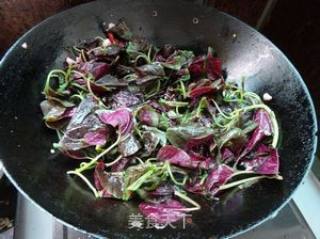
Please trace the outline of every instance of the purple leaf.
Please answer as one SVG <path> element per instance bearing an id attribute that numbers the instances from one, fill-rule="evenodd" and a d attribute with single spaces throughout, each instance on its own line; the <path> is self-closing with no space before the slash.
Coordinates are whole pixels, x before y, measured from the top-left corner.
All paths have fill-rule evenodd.
<path id="1" fill-rule="evenodd" d="M 125 81 L 121 79 L 119 79 L 109 74 L 107 74 L 95 81 L 90 81 L 90 85 L 93 92 L 99 95 L 103 95 L 104 94 L 120 87 L 124 87 L 128 85 L 129 84 Z"/>
<path id="2" fill-rule="evenodd" d="M 74 115 L 76 111 L 76 107 L 71 107 L 73 108 L 67 108 L 63 114 L 63 118 L 70 118 Z"/>
<path id="3" fill-rule="evenodd" d="M 189 71 L 193 78 L 194 77 L 198 77 L 202 76 L 206 74 L 208 79 L 212 80 L 216 80 L 218 78 L 222 75 L 222 61 L 218 58 L 214 56 L 213 57 L 212 48 L 210 48 L 209 47 L 207 56 L 202 55 L 195 58 L 194 59 L 192 63 L 189 67 Z"/>
<path id="4" fill-rule="evenodd" d="M 221 164 L 212 169 L 209 174 L 205 182 L 205 187 L 207 191 L 208 192 L 212 195 L 216 194 L 218 191 L 220 186 L 221 186 L 227 182 L 232 174 L 234 173 L 234 170 L 228 166 L 224 164 Z"/>
<path id="5" fill-rule="evenodd" d="M 77 151 L 81 149 L 86 148 L 92 145 L 95 145 L 93 141 L 99 139 L 94 139 L 93 135 L 89 132 L 94 133 L 98 131 L 104 132 L 104 126 L 100 123 L 98 118 L 94 115 L 90 115 L 84 123 L 83 125 L 72 127 L 74 128 L 67 128 L 67 129 L 64 134 L 59 143 L 62 152 L 67 151 Z M 104 136 L 99 136 L 99 138 L 102 137 L 106 138 L 106 134 L 102 135 Z M 97 122 L 96 126 L 93 122 Z"/>
<path id="6" fill-rule="evenodd" d="M 137 105 L 142 102 L 141 101 L 140 98 L 139 98 L 134 94 L 128 91 L 122 90 L 112 96 L 112 102 L 113 100 L 112 107 L 113 109 L 122 108 L 128 108 Z"/>
<path id="7" fill-rule="evenodd" d="M 202 79 L 195 83 L 191 83 L 189 86 L 189 97 L 194 99 L 195 98 L 205 95 L 209 95 L 219 91 L 223 88 L 224 84 L 224 82 L 222 79 L 211 81 L 213 80 L 206 79 Z"/>
<path id="8" fill-rule="evenodd" d="M 163 146 L 167 143 L 166 133 L 154 127 L 143 126 L 144 131 L 145 130 L 142 134 L 142 136 L 144 143 L 144 147 L 145 151 L 143 155 L 144 156 L 148 156 L 152 154 L 156 149 L 159 144 Z"/>
<path id="9" fill-rule="evenodd" d="M 141 212 L 144 216 L 153 220 L 158 223 L 170 223 L 175 222 L 184 217 L 185 217 L 185 212 L 181 211 L 181 209 L 185 209 L 185 206 L 183 205 L 178 201 L 171 199 L 165 202 L 156 204 L 143 202 L 139 204 L 139 208 Z"/>
<path id="10" fill-rule="evenodd" d="M 147 105 L 144 105 L 138 112 L 138 118 L 139 120 L 142 124 L 154 127 L 158 127 L 159 123 L 160 115 L 151 107 Z"/>
<path id="11" fill-rule="evenodd" d="M 172 69 L 177 71 L 186 66 L 187 67 L 190 65 L 194 56 L 193 52 L 192 51 L 182 50 L 177 50 L 172 54 L 163 62 L 160 64 L 166 68 Z"/>
<path id="12" fill-rule="evenodd" d="M 91 61 L 83 63 L 80 66 L 80 71 L 86 74 L 89 73 L 91 73 L 96 80 L 109 73 L 110 69 L 110 66 L 106 63 L 100 62 L 96 62 L 93 60 L 91 60 Z"/>
<path id="13" fill-rule="evenodd" d="M 84 100 L 82 100 L 78 107 L 76 109 L 71 119 L 67 128 L 67 130 L 70 129 L 74 128 L 74 127 L 83 125 L 83 122 L 87 116 L 91 114 L 97 109 L 98 109 L 98 104 L 96 100 L 91 96 L 87 96 Z"/>
<path id="14" fill-rule="evenodd" d="M 216 57 L 213 56 L 212 50 L 210 47 L 208 50 L 206 66 L 207 75 L 208 79 L 213 80 L 217 79 L 218 78 L 222 75 L 222 63 L 220 59 Z"/>
<path id="15" fill-rule="evenodd" d="M 116 45 L 110 45 L 104 48 L 100 48 L 92 49 L 92 54 L 94 58 L 101 60 L 111 60 L 118 55 L 119 55 L 121 49 L 120 46 Z"/>
<path id="16" fill-rule="evenodd" d="M 105 131 L 106 126 L 104 125 L 94 113 L 97 108 L 97 103 L 93 97 L 86 97 L 80 104 L 75 111 L 67 127 L 63 136 L 59 142 L 59 149 L 65 154 L 73 158 L 84 158 L 84 153 L 79 150 L 92 146 L 84 139 L 86 134 L 90 132 Z M 92 138 L 90 134 L 85 137 Z"/>
<path id="17" fill-rule="evenodd" d="M 217 91 L 215 90 L 217 89 L 215 89 L 210 86 L 200 86 L 202 87 L 197 87 L 190 92 L 189 95 L 191 98 L 195 98 L 203 95 L 211 94 Z"/>
<path id="18" fill-rule="evenodd" d="M 151 195 L 156 196 L 160 196 L 173 195 L 174 191 L 174 186 L 173 186 L 170 184 L 165 184 L 161 185 L 154 190 L 149 192 Z"/>
<path id="19" fill-rule="evenodd" d="M 213 129 L 206 127 L 201 127 L 197 124 L 193 124 L 193 125 L 180 126 L 176 127 L 171 127 L 167 129 L 166 134 L 167 138 L 171 144 L 176 146 L 179 147 L 189 149 L 189 145 L 187 148 L 187 142 L 190 141 L 191 145 L 193 148 L 192 144 L 200 144 L 199 142 L 203 140 L 203 138 L 206 142 L 207 138 L 206 137 L 213 134 Z M 194 139 L 196 141 L 191 141 Z"/>
<path id="20" fill-rule="evenodd" d="M 101 161 L 97 163 L 94 173 L 94 178 L 95 186 L 102 196 L 108 198 L 112 197 L 121 199 L 123 195 L 125 186 L 124 180 L 124 176 L 121 174 L 114 174 L 111 172 L 105 172 L 104 170 L 105 166 L 103 162 Z"/>
<path id="21" fill-rule="evenodd" d="M 163 147 L 158 151 L 157 158 L 161 161 L 168 161 L 172 164 L 187 168 L 202 168 L 207 169 L 209 165 L 208 166 L 208 161 L 196 160 L 195 160 L 191 157 L 184 151 L 183 150 L 171 145 L 167 145 Z"/>
<path id="22" fill-rule="evenodd" d="M 205 181 L 201 179 L 201 177 L 197 176 L 190 177 L 185 186 L 185 189 L 189 192 L 191 192 L 195 194 L 201 194 L 201 195 L 205 193 L 205 187 L 204 183 Z"/>
<path id="23" fill-rule="evenodd" d="M 101 128 L 95 131 L 91 131 L 87 132 L 84 136 L 84 141 L 89 145 L 104 145 L 106 143 L 108 135 L 108 132 L 106 128 Z"/>
<path id="24" fill-rule="evenodd" d="M 145 155 L 151 155 L 152 152 L 154 152 L 160 141 L 160 138 L 155 134 L 151 132 L 147 131 L 143 132 L 142 136 L 144 140 L 144 145 L 145 151 L 146 149 Z"/>
<path id="25" fill-rule="evenodd" d="M 61 106 L 57 103 L 52 102 L 47 100 L 43 101 L 42 101 L 40 105 L 42 112 L 43 113 L 45 122 L 48 127 L 54 129 L 60 129 L 65 126 L 68 120 L 72 117 L 75 112 L 76 108 L 74 107 L 64 108 L 66 107 Z"/>
<path id="26" fill-rule="evenodd" d="M 193 150 L 193 151 L 198 149 L 199 147 L 204 146 L 208 146 L 213 143 L 213 135 L 211 134 L 203 136 L 202 136 L 189 139 L 186 143 L 185 146 L 185 150 Z"/>
<path id="27" fill-rule="evenodd" d="M 257 149 L 254 156 L 252 160 L 246 160 L 241 163 L 246 169 L 247 170 L 253 171 L 259 174 L 278 174 L 279 172 L 279 155 L 277 149 L 261 144 Z"/>
<path id="28" fill-rule="evenodd" d="M 254 147 L 266 137 L 272 135 L 272 130 L 271 121 L 268 113 L 264 110 L 260 109 L 255 112 L 254 117 L 254 121 L 257 125 L 257 127 L 252 134 L 244 149 L 239 158 L 240 159 L 242 158 L 251 151 L 252 151 Z"/>
<path id="29" fill-rule="evenodd" d="M 56 104 L 53 104 L 47 100 L 45 100 L 40 103 L 40 105 L 41 109 L 44 116 L 44 119 L 49 122 L 60 120 L 66 109 L 65 107 L 60 106 Z"/>
<path id="30" fill-rule="evenodd" d="M 205 72 L 205 70 L 206 56 L 202 55 L 201 56 L 197 56 L 193 61 L 189 67 L 189 71 L 192 77 L 198 77 L 202 76 Z"/>
<path id="31" fill-rule="evenodd" d="M 133 155 L 139 151 L 141 147 L 141 146 L 138 140 L 131 134 L 124 140 L 120 142 L 118 146 L 118 150 L 122 156 L 126 157 L 129 156 Z"/>
<path id="32" fill-rule="evenodd" d="M 137 71 L 140 76 L 148 76 L 150 75 L 155 76 L 161 76 L 161 77 L 165 76 L 165 73 L 163 67 L 158 63 L 154 63 L 150 64 L 146 64 L 136 68 Z"/>
<path id="33" fill-rule="evenodd" d="M 66 108 L 57 104 L 54 103 L 47 100 L 45 100 L 40 103 L 40 105 L 41 109 L 44 116 L 45 121 L 48 122 L 53 122 L 58 121 L 65 118 L 70 118 L 75 113 L 75 109 L 74 107 L 70 108 Z"/>
<path id="34" fill-rule="evenodd" d="M 68 157 L 75 159 L 83 159 L 87 158 L 87 155 L 85 154 L 86 153 L 80 150 L 76 151 L 68 151 L 64 150 L 66 151 L 62 151 L 63 154 Z"/>
<path id="35" fill-rule="evenodd" d="M 158 101 L 152 100 L 151 100 L 147 102 L 147 104 L 156 110 L 160 112 L 166 112 L 166 107 L 161 104 L 158 103 Z"/>
<path id="36" fill-rule="evenodd" d="M 144 190 L 142 194 L 140 192 L 140 197 L 146 202 L 155 203 L 159 203 L 164 202 L 172 198 L 174 194 L 174 186 L 170 184 L 166 183 L 163 183 L 154 190 L 152 191 L 146 191 Z"/>
<path id="37" fill-rule="evenodd" d="M 113 111 L 103 111 L 98 113 L 100 120 L 104 123 L 110 125 L 115 128 L 118 127 L 121 134 L 125 135 L 131 132 L 133 128 L 133 117 L 131 111 L 130 111 L 126 108 L 120 108 L 120 109 Z"/>
<path id="38" fill-rule="evenodd" d="M 234 159 L 235 161 L 235 156 L 234 154 L 229 148 L 225 147 L 223 148 L 222 148 L 221 152 L 222 162 L 224 163 L 228 163 L 233 161 Z"/>
<path id="39" fill-rule="evenodd" d="M 119 172 L 124 171 L 126 167 L 127 167 L 131 160 L 128 158 L 122 158 L 122 159 L 113 165 L 112 164 L 111 171 L 112 172 Z"/>

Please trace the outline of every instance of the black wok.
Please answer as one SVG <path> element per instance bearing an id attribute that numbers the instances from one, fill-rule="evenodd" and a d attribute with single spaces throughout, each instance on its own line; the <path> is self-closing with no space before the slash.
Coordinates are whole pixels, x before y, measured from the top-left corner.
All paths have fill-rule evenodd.
<path id="1" fill-rule="evenodd" d="M 217 11 L 182 1 L 168 1 L 142 0 L 136 1 L 120 0 L 115 1 L 100 1 L 82 5 L 54 16 L 35 27 L 17 41 L 4 57 L 0 66 L 0 157 L 5 167 L 5 172 L 22 194 L 66 224 L 90 233 L 116 238 L 219 238 L 238 234 L 263 222 L 287 203 L 309 169 L 315 154 L 317 139 L 316 135 L 317 129 L 314 106 L 307 89 L 300 75 L 284 55 L 268 40 L 249 26 L 232 17 Z M 281 174 L 285 177 L 283 181 L 262 181 L 217 202 L 202 202 L 202 210 L 192 213 L 192 222 L 188 224 L 185 229 L 137 230 L 128 228 L 129 214 L 138 213 L 137 203 L 103 199 L 96 200 L 77 180 L 74 181 L 64 173 L 77 163 L 58 154 L 50 155 L 51 143 L 56 141 L 56 135 L 44 127 L 39 107 L 42 98 L 41 93 L 46 75 L 52 67 L 61 67 L 66 54 L 64 48 L 76 44 L 79 40 L 101 35 L 100 25 L 102 21 L 114 22 L 124 16 L 128 24 L 135 33 L 144 35 L 158 46 L 168 42 L 181 47 L 205 51 L 208 45 L 213 45 L 228 71 L 228 81 L 246 75 L 246 88 L 260 94 L 267 92 L 273 96 L 270 106 L 275 111 L 281 125 L 282 141 L 279 149 L 281 160 Z M 27 50 L 20 46 L 27 42 Z"/>

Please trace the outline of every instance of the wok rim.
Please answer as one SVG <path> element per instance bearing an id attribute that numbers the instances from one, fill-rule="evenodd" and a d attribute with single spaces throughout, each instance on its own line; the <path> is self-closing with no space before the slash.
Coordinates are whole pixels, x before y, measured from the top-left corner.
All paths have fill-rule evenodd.
<path id="1" fill-rule="evenodd" d="M 316 157 L 318 142 L 318 121 L 315 106 L 311 94 L 306 84 L 301 75 L 282 50 L 277 47 L 270 39 L 251 26 L 239 19 L 229 14 L 209 6 L 205 7 L 211 11 L 215 11 L 217 14 L 224 15 L 228 18 L 238 22 L 251 31 L 264 39 L 269 44 L 273 47 L 276 52 L 280 53 L 281 57 L 285 60 L 289 68 L 291 68 L 296 76 L 305 94 L 308 101 L 313 124 L 312 141 L 312 151 L 310 150 L 311 157 L 306 168 L 303 176 L 300 181 L 285 200 L 272 212 L 253 224 L 247 225 L 237 232 L 229 234 L 226 238 L 232 238 L 238 236 L 255 228 L 267 221 L 275 215 L 292 199 L 293 195 L 301 185 L 310 171 Z M 49 17 L 38 23 L 18 38 L 15 42 L 5 53 L 0 61 L 0 68 L 2 68 L 6 60 L 15 49 L 25 42 L 24 39 L 33 33 L 37 28 L 57 19 L 64 14 L 70 11 L 76 11 L 77 8 L 85 7 L 100 1 L 91 1 L 93 2 L 84 3 L 59 12 Z M 50 211 L 40 205 L 28 195 L 28 193 L 23 190 L 7 170 L 3 163 L 3 170 L 5 175 L 19 192 L 25 198 L 38 208 L 54 218 L 58 222 L 76 231 L 97 237 L 101 237 L 102 235 L 90 232 L 84 229 L 79 228 L 64 220 L 54 216 Z M 196 3 L 191 3 L 183 2 L 186 4 L 194 4 Z"/>

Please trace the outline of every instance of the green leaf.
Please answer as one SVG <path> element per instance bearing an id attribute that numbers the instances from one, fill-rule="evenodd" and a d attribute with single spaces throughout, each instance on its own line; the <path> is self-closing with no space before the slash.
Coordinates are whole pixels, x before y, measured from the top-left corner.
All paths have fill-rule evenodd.
<path id="1" fill-rule="evenodd" d="M 214 133 L 214 130 L 210 128 L 197 125 L 191 125 L 187 126 L 181 126 L 169 128 L 167 129 L 166 134 L 167 138 L 171 144 L 176 146 L 179 147 L 183 147 L 186 142 L 190 139 L 198 137 L 203 137 Z"/>
<path id="2" fill-rule="evenodd" d="M 170 107 L 184 107 L 189 105 L 189 102 L 177 101 L 169 101 L 162 99 L 161 100 L 160 98 L 159 103 L 164 104 Z"/>
<path id="3" fill-rule="evenodd" d="M 221 147 L 230 141 L 236 139 L 245 140 L 246 138 L 245 134 L 243 132 L 240 128 L 232 128 L 232 129 L 221 135 L 221 137 L 217 140 L 217 144 L 219 148 L 223 148 Z"/>
<path id="4" fill-rule="evenodd" d="M 125 172 L 124 181 L 125 179 L 125 188 L 122 200 L 128 200 L 131 196 L 132 192 L 136 191 L 150 178 L 162 171 L 162 167 L 158 167 L 156 164 L 148 163 L 146 164 L 141 164 L 129 167 Z"/>
<path id="5" fill-rule="evenodd" d="M 170 119 L 165 115 L 167 114 L 163 113 L 160 115 L 159 124 L 159 128 L 165 130 L 170 127 L 171 123 L 170 125 Z"/>
<path id="6" fill-rule="evenodd" d="M 184 66 L 192 62 L 193 56 L 194 58 L 194 54 L 192 51 L 182 50 L 178 50 L 175 55 L 174 57 L 173 55 L 172 59 L 169 59 L 169 61 L 162 63 L 161 64 L 165 67 L 174 70 L 179 70 Z"/>
<path id="7" fill-rule="evenodd" d="M 166 133 L 154 127 L 142 126 L 143 129 L 156 135 L 159 139 L 159 144 L 163 146 L 167 144 L 167 142 Z"/>

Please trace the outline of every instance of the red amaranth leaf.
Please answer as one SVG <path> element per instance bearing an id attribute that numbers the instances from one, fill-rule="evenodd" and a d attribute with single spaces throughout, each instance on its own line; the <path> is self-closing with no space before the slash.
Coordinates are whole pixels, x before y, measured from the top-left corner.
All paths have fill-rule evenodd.
<path id="1" fill-rule="evenodd" d="M 151 107 L 147 105 L 145 105 L 139 110 L 138 114 L 138 118 L 139 120 L 142 124 L 154 127 L 158 127 L 159 124 L 160 114 L 157 112 Z"/>
<path id="2" fill-rule="evenodd" d="M 109 73 L 110 69 L 110 67 L 107 63 L 101 62 L 95 62 L 94 60 L 90 60 L 92 61 L 86 62 L 81 64 L 79 70 L 84 73 L 91 73 L 96 80 Z"/>
<path id="3" fill-rule="evenodd" d="M 206 68 L 205 69 L 206 60 L 206 56 L 203 55 L 195 57 L 193 61 L 189 67 L 189 71 L 191 76 L 194 77 L 198 77 L 202 76 L 205 72 Z"/>
<path id="4" fill-rule="evenodd" d="M 277 149 L 261 144 L 258 148 L 253 159 L 249 159 L 244 161 L 241 163 L 246 169 L 246 170 L 250 170 L 255 172 L 259 174 L 278 174 L 279 172 L 279 155 Z"/>
<path id="5" fill-rule="evenodd" d="M 206 66 L 207 76 L 210 80 L 215 80 L 220 77 L 221 77 L 222 73 L 222 61 L 218 58 L 213 56 L 212 50 L 210 47 L 208 50 Z"/>
<path id="6" fill-rule="evenodd" d="M 272 130 L 271 121 L 268 113 L 264 110 L 260 109 L 255 112 L 254 117 L 254 121 L 257 125 L 257 128 L 255 129 L 246 145 L 239 158 L 240 159 L 242 158 L 254 149 L 254 147 L 266 137 L 272 135 Z"/>
<path id="7" fill-rule="evenodd" d="M 234 173 L 234 170 L 228 166 L 223 164 L 221 164 L 212 169 L 209 174 L 205 182 L 205 187 L 207 191 L 208 192 L 212 195 L 216 194 L 218 191 L 220 186 L 221 186 L 227 182 L 232 174 Z"/>
<path id="8" fill-rule="evenodd" d="M 132 112 L 126 108 L 120 108 L 120 109 L 113 111 L 103 111 L 98 113 L 98 115 L 101 121 L 106 124 L 110 125 L 115 128 L 119 128 L 121 134 L 127 134 L 131 132 L 133 128 L 133 119 Z"/>
<path id="9" fill-rule="evenodd" d="M 209 160 L 203 161 L 192 157 L 184 151 L 183 150 L 171 145 L 165 145 L 165 146 L 161 148 L 158 152 L 157 157 L 160 161 L 169 161 L 171 164 L 187 168 L 201 168 L 208 169 L 209 165 Z"/>
<path id="10" fill-rule="evenodd" d="M 151 219 L 160 224 L 161 223 L 170 223 L 175 222 L 179 220 L 184 217 L 185 217 L 185 212 L 181 211 L 181 209 L 185 209 L 186 207 L 176 200 L 171 199 L 167 201 L 166 202 L 154 204 L 155 203 L 148 203 L 144 202 L 140 203 L 139 208 L 142 214 L 146 217 Z"/>
<path id="11" fill-rule="evenodd" d="M 107 128 L 101 128 L 99 129 L 94 131 L 90 131 L 85 134 L 84 137 L 84 141 L 89 145 L 103 145 L 105 144 L 107 140 L 108 134 Z"/>
<path id="12" fill-rule="evenodd" d="M 97 163 L 94 173 L 94 178 L 95 186 L 102 196 L 102 197 L 111 198 L 109 197 L 121 199 L 123 195 L 124 191 L 124 176 L 121 174 L 115 174 L 111 172 L 108 172 L 104 171 L 105 166 L 103 162 L 101 161 Z"/>

